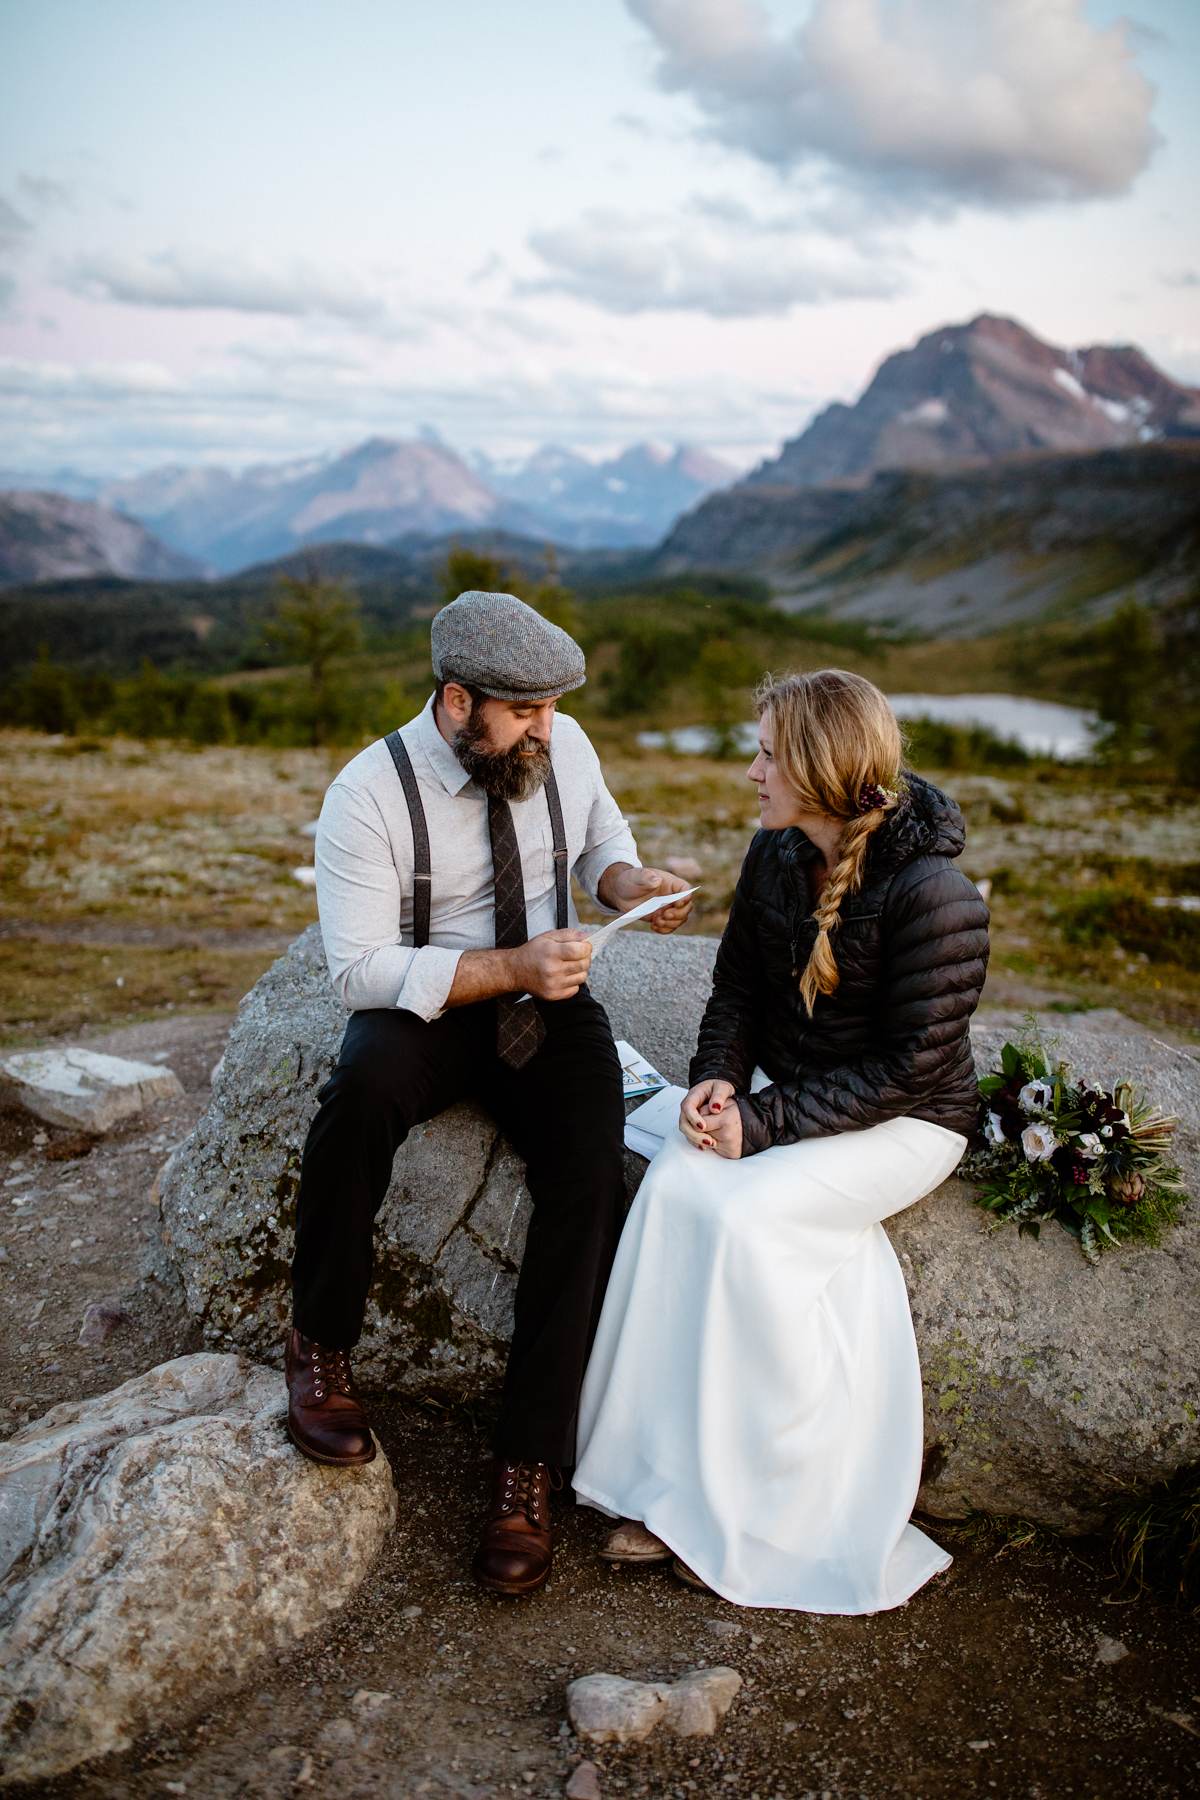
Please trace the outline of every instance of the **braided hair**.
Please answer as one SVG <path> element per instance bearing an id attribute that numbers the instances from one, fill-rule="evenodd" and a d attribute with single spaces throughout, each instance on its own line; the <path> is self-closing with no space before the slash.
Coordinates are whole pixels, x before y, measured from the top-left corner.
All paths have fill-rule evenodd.
<path id="1" fill-rule="evenodd" d="M 900 727 L 883 693 L 867 679 L 852 672 L 830 669 L 804 674 L 765 677 L 756 694 L 757 714 L 770 716 L 774 759 L 803 812 L 818 813 L 843 822 L 839 850 L 816 907 L 817 936 L 799 981 L 799 992 L 811 1017 L 818 995 L 834 993 L 840 980 L 832 946 L 843 900 L 861 886 L 868 849 L 874 834 L 902 801 L 901 772 L 903 741 Z"/>

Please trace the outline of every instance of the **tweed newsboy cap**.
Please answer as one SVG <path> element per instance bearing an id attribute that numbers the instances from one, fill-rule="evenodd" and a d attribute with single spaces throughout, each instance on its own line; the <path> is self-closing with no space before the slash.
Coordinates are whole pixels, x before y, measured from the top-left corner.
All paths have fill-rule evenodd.
<path id="1" fill-rule="evenodd" d="M 543 701 L 580 687 L 586 679 L 584 654 L 577 643 L 564 630 L 541 617 L 535 610 L 511 594 L 469 589 L 437 613 L 431 625 L 432 668 L 438 680 L 457 680 L 474 686 L 489 696 L 510 701 Z"/>

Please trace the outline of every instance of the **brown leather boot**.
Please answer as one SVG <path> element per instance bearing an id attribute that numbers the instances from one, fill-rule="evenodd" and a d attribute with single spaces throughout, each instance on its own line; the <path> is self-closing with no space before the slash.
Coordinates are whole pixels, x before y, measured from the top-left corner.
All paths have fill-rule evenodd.
<path id="1" fill-rule="evenodd" d="M 491 1505 L 473 1562 L 473 1572 L 485 1589 L 507 1596 L 527 1595 L 542 1587 L 550 1574 L 552 1559 L 552 1531 L 549 1512 L 550 1487 L 562 1484 L 547 1464 L 495 1460 L 493 1467 L 493 1489 Z"/>
<path id="2" fill-rule="evenodd" d="M 348 1351 L 326 1348 L 293 1328 L 286 1346 L 285 1367 L 288 1390 L 288 1433 L 295 1446 L 316 1463 L 338 1466 L 361 1466 L 375 1459 L 376 1447 L 367 1418 L 353 1382 Z"/>

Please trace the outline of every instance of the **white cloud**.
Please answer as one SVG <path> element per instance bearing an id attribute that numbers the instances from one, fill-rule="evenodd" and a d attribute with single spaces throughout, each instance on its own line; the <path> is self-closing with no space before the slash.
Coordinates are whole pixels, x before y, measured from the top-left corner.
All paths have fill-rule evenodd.
<path id="1" fill-rule="evenodd" d="M 369 328 L 406 329 L 394 320 L 383 298 L 359 280 L 297 261 L 283 268 L 258 258 L 168 250 L 149 256 L 99 252 L 78 256 L 66 269 L 66 286 L 88 297 L 134 305 L 170 309 L 214 309 L 300 318 L 325 317 Z"/>
<path id="2" fill-rule="evenodd" d="M 1083 0 L 978 0 L 956 7 L 933 0 L 817 0 L 805 21 L 788 35 L 778 35 L 757 0 L 625 0 L 629 10 L 649 31 L 659 52 L 656 76 L 662 89 L 691 96 L 713 137 L 781 171 L 821 168 L 840 182 L 870 192 L 877 204 L 937 212 L 968 204 L 1011 208 L 1124 193 L 1146 165 L 1159 139 L 1150 119 L 1154 91 L 1135 65 L 1125 22 L 1101 28 L 1086 19 Z"/>
<path id="3" fill-rule="evenodd" d="M 22 466 L 35 473 L 68 463 L 99 475 L 135 473 L 173 459 L 243 465 L 249 461 L 343 450 L 368 435 L 412 436 L 421 424 L 430 424 L 455 448 L 478 446 L 500 454 L 550 440 L 609 450 L 646 438 L 692 441 L 754 454 L 793 430 L 803 407 L 798 391 L 774 392 L 733 376 L 710 372 L 660 379 L 624 366 L 555 367 L 504 362 L 487 374 L 383 373 L 369 356 L 353 367 L 322 368 L 284 358 L 257 366 L 243 354 L 237 363 L 179 378 L 154 363 L 71 365 L 0 358 L 0 399 L 22 446 Z"/>
<path id="4" fill-rule="evenodd" d="M 571 223 L 533 233 L 528 243 L 550 272 L 532 285 L 533 291 L 559 291 L 619 314 L 681 310 L 726 319 L 779 315 L 796 306 L 835 300 L 891 297 L 905 286 L 894 260 L 869 247 L 866 253 L 824 235 L 813 234 L 788 215 L 763 219 L 739 201 L 722 196 L 699 196 L 678 216 L 634 215 L 593 207 Z"/>
<path id="5" fill-rule="evenodd" d="M 78 365 L 56 362 L 43 362 L 4 356 L 0 358 L 0 394 L 22 398 L 57 397 L 107 400 L 149 394 L 174 394 L 180 391 L 180 382 L 161 364 L 127 362 L 118 364 L 92 363 Z"/>

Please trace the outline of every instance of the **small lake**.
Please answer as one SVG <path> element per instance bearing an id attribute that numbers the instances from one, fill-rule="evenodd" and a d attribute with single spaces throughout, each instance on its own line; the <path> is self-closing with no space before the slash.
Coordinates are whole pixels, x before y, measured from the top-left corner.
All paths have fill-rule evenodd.
<path id="1" fill-rule="evenodd" d="M 1004 739 L 1013 740 L 1031 754 L 1049 756 L 1062 760 L 1077 760 L 1088 755 L 1098 721 L 1093 713 L 1081 708 L 1004 694 L 966 694 L 958 695 L 894 694 L 887 696 L 899 719 L 927 718 L 952 725 L 982 725 Z M 667 732 L 639 733 L 638 743 L 647 748 L 669 748 L 683 754 L 704 754 L 711 745 L 713 733 L 707 726 L 687 726 Z M 757 743 L 757 724 L 751 723 L 738 727 L 736 738 L 743 753 L 752 757 Z"/>

